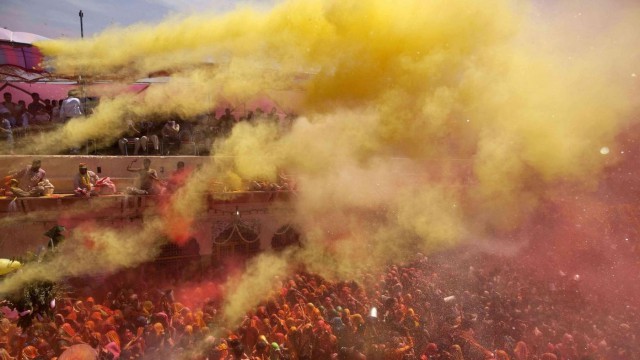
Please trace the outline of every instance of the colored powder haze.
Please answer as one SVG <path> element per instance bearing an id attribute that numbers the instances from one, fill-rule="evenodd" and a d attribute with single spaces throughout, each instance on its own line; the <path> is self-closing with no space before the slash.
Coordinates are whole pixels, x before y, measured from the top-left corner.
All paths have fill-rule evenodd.
<path id="1" fill-rule="evenodd" d="M 203 207 L 212 177 L 226 182 L 228 187 L 238 188 L 240 179 L 275 179 L 280 170 L 297 176 L 300 191 L 295 201 L 295 222 L 305 237 L 304 249 L 281 256 L 263 253 L 251 262 L 246 272 L 227 286 L 226 316 L 235 320 L 269 292 L 271 280 L 298 265 L 327 276 L 352 276 L 359 271 L 403 259 L 419 251 L 427 253 L 471 243 L 486 250 L 514 252 L 532 238 L 523 229 L 535 228 L 535 215 L 547 204 L 555 189 L 568 189 L 571 193 L 590 194 L 599 187 L 605 167 L 612 166 L 617 158 L 600 152 L 604 146 L 615 151 L 618 133 L 633 126 L 631 114 L 637 109 L 637 73 L 640 9 L 622 4 L 610 9 L 605 1 L 578 7 L 551 5 L 542 8 L 520 1 L 419 0 L 326 1 L 291 0 L 283 2 L 266 11 L 245 7 L 223 15 L 205 14 L 168 20 L 156 26 L 141 25 L 111 29 L 86 40 L 53 40 L 38 44 L 58 72 L 92 79 L 107 77 L 123 84 L 159 72 L 171 72 L 168 83 L 154 85 L 136 98 L 129 95 L 103 97 L 95 113 L 87 119 L 73 120 L 38 146 L 59 151 L 98 137 L 110 145 L 118 138 L 128 116 L 155 118 L 172 113 L 187 117 L 207 112 L 219 102 L 240 104 L 268 95 L 285 111 L 300 114 L 290 132 L 282 135 L 274 124 L 237 124 L 229 138 L 214 144 L 214 154 L 234 156 L 213 161 L 192 177 L 168 206 L 166 221 L 150 221 L 140 231 L 143 241 L 101 261 L 114 263 L 110 268 L 129 266 L 147 260 L 156 253 L 148 249 L 157 235 L 171 232 L 172 220 L 183 231 Z M 65 250 L 46 273 L 62 276 L 91 272 L 93 252 Z M 115 230 L 93 228 L 83 236 L 96 237 L 106 252 L 123 244 Z M 22 273 L 0 284 L 0 292 L 11 290 L 27 280 L 42 277 L 45 271 L 27 268 Z"/>

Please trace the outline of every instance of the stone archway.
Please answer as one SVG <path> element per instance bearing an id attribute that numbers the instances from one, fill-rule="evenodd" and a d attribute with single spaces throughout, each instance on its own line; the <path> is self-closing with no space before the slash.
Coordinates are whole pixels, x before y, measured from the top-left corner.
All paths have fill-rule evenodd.
<path id="1" fill-rule="evenodd" d="M 260 251 L 260 244 L 259 231 L 256 227 L 239 220 L 236 220 L 229 224 L 213 238 L 212 259 L 215 262 L 219 262 L 226 258 L 232 257 L 244 259 L 251 257 Z"/>
<path id="2" fill-rule="evenodd" d="M 276 231 L 271 240 L 271 246 L 273 250 L 277 251 L 281 251 L 290 246 L 296 246 L 301 247 L 300 235 L 291 224 L 287 224 L 282 226 Z"/>

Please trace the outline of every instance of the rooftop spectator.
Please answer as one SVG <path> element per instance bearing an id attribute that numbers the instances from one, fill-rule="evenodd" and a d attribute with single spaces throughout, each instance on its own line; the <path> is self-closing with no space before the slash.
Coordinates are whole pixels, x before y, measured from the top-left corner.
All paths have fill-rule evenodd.
<path id="1" fill-rule="evenodd" d="M 46 114 L 47 113 L 46 108 L 44 104 L 40 98 L 40 94 L 36 93 L 32 93 L 31 96 L 31 101 L 27 107 L 27 111 L 34 117 L 42 114 Z"/>
<path id="2" fill-rule="evenodd" d="M 3 143 L 4 148 L 6 149 L 8 153 L 13 153 L 13 135 L 12 126 L 10 120 L 11 116 L 10 111 L 3 107 L 0 107 L 0 139 Z"/>
<path id="3" fill-rule="evenodd" d="M 12 94 L 8 92 L 4 92 L 3 97 L 4 101 L 0 105 L 0 111 L 2 111 L 3 106 L 9 114 L 7 117 L 12 127 L 16 127 L 18 116 L 18 112 L 17 105 L 12 100 Z"/>
<path id="4" fill-rule="evenodd" d="M 26 109 L 26 104 L 24 100 L 19 100 L 17 106 L 17 117 L 18 125 L 26 129 L 29 125 L 30 115 Z"/>
<path id="5" fill-rule="evenodd" d="M 267 120 L 268 120 L 276 124 L 278 124 L 280 119 L 277 113 L 277 109 L 274 107 L 272 107 L 272 108 L 268 114 L 267 115 Z"/>
<path id="6" fill-rule="evenodd" d="M 60 106 L 59 114 L 59 118 L 61 122 L 65 122 L 72 118 L 79 117 L 83 115 L 82 109 L 82 105 L 80 101 L 77 97 L 77 90 L 68 90 L 68 95 L 66 99 L 63 100 Z"/>
<path id="7" fill-rule="evenodd" d="M 53 105 L 50 99 L 45 99 L 44 102 L 45 109 L 46 113 L 50 116 L 50 119 L 52 115 Z"/>
<path id="8" fill-rule="evenodd" d="M 173 147 L 175 152 L 179 151 L 180 145 L 180 125 L 174 120 L 169 120 L 163 127 L 161 131 L 162 137 L 162 147 L 164 155 L 169 155 L 171 151 L 170 147 Z"/>
<path id="9" fill-rule="evenodd" d="M 62 100 L 61 99 L 59 103 L 58 100 L 53 100 L 51 104 L 52 104 L 51 115 L 51 121 L 54 122 L 59 122 L 60 116 L 60 105 L 62 102 Z"/>
<path id="10" fill-rule="evenodd" d="M 134 144 L 134 155 L 138 155 L 140 148 L 144 153 L 148 153 L 148 144 L 150 140 L 153 145 L 155 150 L 157 151 L 159 146 L 159 140 L 157 135 L 152 134 L 148 135 L 143 135 L 143 132 L 137 128 L 135 123 L 130 118 L 127 122 L 127 129 L 123 138 L 119 140 L 118 144 L 122 155 L 128 154 L 128 150 L 127 148 L 128 144 Z"/>
<path id="11" fill-rule="evenodd" d="M 233 114 L 233 110 L 229 108 L 225 108 L 224 114 L 220 117 L 219 121 L 219 125 L 220 131 L 223 136 L 228 136 L 231 132 L 232 129 L 236 122 L 236 120 Z"/>

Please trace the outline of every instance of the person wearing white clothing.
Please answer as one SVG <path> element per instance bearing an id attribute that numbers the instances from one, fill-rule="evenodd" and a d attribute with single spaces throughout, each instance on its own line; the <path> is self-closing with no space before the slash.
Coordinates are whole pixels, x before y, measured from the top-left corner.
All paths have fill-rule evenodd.
<path id="1" fill-rule="evenodd" d="M 65 122 L 71 118 L 78 117 L 83 115 L 80 100 L 76 96 L 76 91 L 71 89 L 68 93 L 68 97 L 60 103 L 59 117 L 60 121 Z"/>

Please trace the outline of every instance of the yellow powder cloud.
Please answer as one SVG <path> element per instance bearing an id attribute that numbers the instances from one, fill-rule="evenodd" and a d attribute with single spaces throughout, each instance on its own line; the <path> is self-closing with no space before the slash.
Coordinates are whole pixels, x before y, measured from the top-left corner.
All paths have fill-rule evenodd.
<path id="1" fill-rule="evenodd" d="M 297 175 L 300 191 L 296 199 L 294 220 L 306 235 L 305 248 L 290 259 L 313 270 L 345 277 L 367 266 L 379 266 L 419 251 L 434 250 L 456 244 L 472 235 L 481 237 L 513 229 L 532 212 L 544 191 L 558 181 L 573 183 L 586 191 L 596 183 L 605 158 L 598 152 L 626 124 L 639 96 L 633 97 L 633 69 L 639 57 L 634 42 L 640 32 L 637 6 L 622 4 L 613 10 L 605 1 L 581 10 L 591 22 L 609 16 L 617 21 L 581 37 L 584 25 L 573 20 L 576 9 L 571 4 L 549 9 L 540 4 L 505 0 L 474 1 L 464 0 L 348 1 L 288 0 L 265 12 L 245 7 L 224 15 L 207 14 L 171 19 L 156 26 L 144 25 L 107 31 L 85 41 L 57 40 L 38 44 L 60 73 L 130 80 L 163 70 L 172 73 L 169 83 L 153 86 L 137 99 L 125 94 L 103 102 L 94 116 L 73 122 L 52 136 L 51 148 L 60 150 L 101 134 L 105 141 L 118 138 L 123 116 L 129 113 L 158 120 L 164 114 L 198 115 L 225 101 L 241 104 L 261 96 L 271 96 L 289 110 L 301 115 L 289 132 L 280 132 L 274 124 L 239 124 L 230 136 L 214 145 L 217 158 L 202 170 L 207 177 L 226 181 L 229 188 L 239 189 L 247 178 L 275 179 L 280 170 Z M 233 300 L 227 309 L 230 318 L 238 315 L 268 289 L 254 286 L 283 271 L 280 258 L 268 254 L 256 260 L 229 293 Z M 198 182 L 173 205 L 190 215 L 189 205 L 207 190 L 205 177 L 193 178 Z M 300 99 L 285 95 L 301 91 Z"/>

